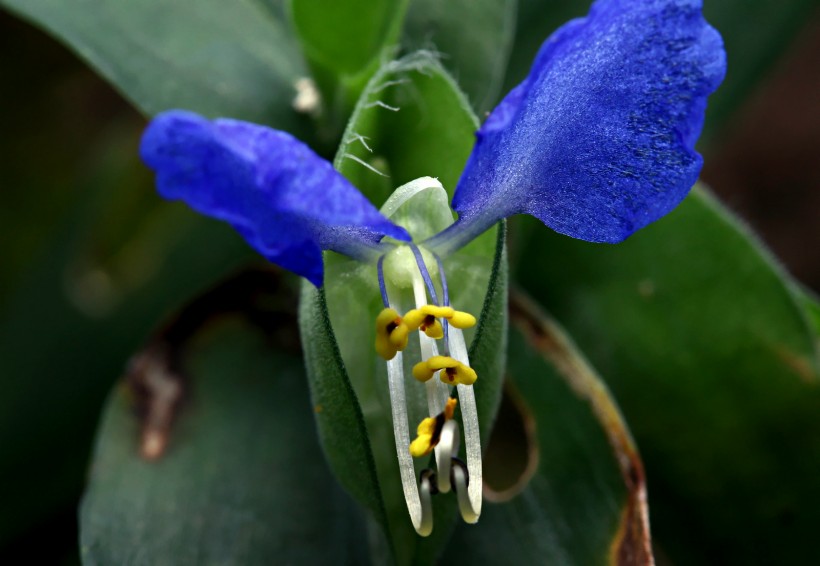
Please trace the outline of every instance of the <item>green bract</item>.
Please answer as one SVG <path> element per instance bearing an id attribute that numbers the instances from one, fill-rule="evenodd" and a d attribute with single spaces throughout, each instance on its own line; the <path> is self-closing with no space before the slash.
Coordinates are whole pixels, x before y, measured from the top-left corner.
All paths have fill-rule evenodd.
<path id="1" fill-rule="evenodd" d="M 316 415 L 324 448 L 343 484 L 370 510 L 385 529 L 390 545 L 402 564 L 436 556 L 447 539 L 456 515 L 455 502 L 436 501 L 435 530 L 427 540 L 417 537 L 408 518 L 397 463 L 384 361 L 375 357 L 373 323 L 382 306 L 375 266 L 365 265 L 335 254 L 326 253 L 326 285 L 319 290 L 308 284 L 303 285 L 300 312 L 301 328 L 314 404 L 321 408 Z M 447 75 L 433 59 L 421 55 L 402 63 L 389 65 L 373 78 L 347 129 L 347 140 L 337 156 L 337 167 L 377 203 L 384 203 L 385 187 L 390 181 L 436 174 L 453 183 L 468 153 L 475 121 Z M 480 376 L 475 388 L 482 432 L 486 439 L 498 403 L 506 341 L 506 264 L 503 229 L 495 229 L 444 261 L 452 305 L 477 315 L 480 324 L 467 334 L 471 364 Z M 410 231 L 417 242 L 449 225 L 454 220 L 442 184 L 433 179 L 421 180 L 397 199 L 389 200 L 381 212 Z M 413 381 L 411 369 L 418 356 L 418 343 L 413 336 L 405 359 L 411 428 L 428 415 L 423 385 Z M 414 115 L 426 114 L 435 102 L 440 109 L 400 141 L 403 147 L 416 147 L 415 151 L 402 152 L 394 145 L 396 138 L 386 136 L 395 119 L 413 120 Z M 371 160 L 372 167 L 385 166 L 391 175 L 384 178 L 349 155 Z M 395 288 L 407 308 L 412 308 L 412 292 Z M 390 106 L 398 105 L 398 113 L 372 103 L 376 97 Z M 454 113 L 460 114 L 463 129 L 452 128 Z M 444 111 L 452 114 L 446 132 L 442 127 Z M 391 259 L 385 261 L 386 280 L 391 280 Z M 430 121 L 441 111 L 441 122 Z"/>

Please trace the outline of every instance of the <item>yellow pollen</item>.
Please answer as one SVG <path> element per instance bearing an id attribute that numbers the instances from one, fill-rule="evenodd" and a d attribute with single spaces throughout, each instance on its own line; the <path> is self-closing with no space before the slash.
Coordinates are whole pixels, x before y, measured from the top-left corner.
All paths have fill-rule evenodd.
<path id="1" fill-rule="evenodd" d="M 454 414 L 455 408 L 458 402 L 456 398 L 450 397 L 446 403 L 444 410 L 445 419 L 448 420 L 452 419 Z"/>
<path id="2" fill-rule="evenodd" d="M 432 441 L 435 430 L 436 422 L 436 417 L 429 417 L 422 420 L 417 429 L 417 437 L 411 443 L 409 447 L 410 454 L 414 457 L 419 457 L 427 455 L 433 450 L 434 446 Z"/>
<path id="3" fill-rule="evenodd" d="M 460 311 L 455 311 L 452 317 L 449 317 L 448 320 L 451 325 L 457 328 L 462 329 L 470 328 L 476 324 L 476 318 L 472 315 L 468 313 Z"/>
<path id="4" fill-rule="evenodd" d="M 384 308 L 379 314 L 376 319 L 376 329 L 375 348 L 378 354 L 386 360 L 392 359 L 398 351 L 402 350 L 407 346 L 409 334 L 409 328 L 404 322 L 401 316 L 392 308 Z"/>
<path id="5" fill-rule="evenodd" d="M 424 332 L 430 337 L 438 340 L 444 336 L 443 329 L 438 319 L 444 318 L 455 327 L 461 329 L 472 327 L 476 322 L 475 317 L 468 313 L 456 310 L 448 306 L 425 305 L 419 308 L 411 310 L 406 313 L 404 317 L 405 324 L 411 329 L 419 329 Z"/>
<path id="6" fill-rule="evenodd" d="M 432 378 L 435 373 L 440 371 L 440 378 L 442 382 L 451 385 L 472 385 L 477 379 L 477 374 L 473 369 L 450 357 L 446 356 L 434 356 L 426 361 L 417 363 L 412 370 L 415 378 L 421 382 L 425 382 Z"/>
<path id="7" fill-rule="evenodd" d="M 441 431 L 445 422 L 453 418 L 454 411 L 457 404 L 457 399 L 453 398 L 448 398 L 444 411 L 435 417 L 430 417 L 423 419 L 417 428 L 417 436 L 411 443 L 409 447 L 410 454 L 414 457 L 421 457 L 430 454 L 440 440 Z"/>

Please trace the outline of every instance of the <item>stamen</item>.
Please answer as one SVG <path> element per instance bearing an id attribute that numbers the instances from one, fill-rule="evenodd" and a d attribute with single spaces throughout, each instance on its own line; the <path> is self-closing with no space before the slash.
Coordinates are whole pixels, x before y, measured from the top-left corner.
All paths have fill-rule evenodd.
<path id="1" fill-rule="evenodd" d="M 456 384 L 471 385 L 477 380 L 477 375 L 474 370 L 451 357 L 443 356 L 439 355 L 418 363 L 413 368 L 413 374 L 416 379 L 423 382 L 428 382 L 436 372 L 440 372 L 440 380 L 448 384 Z"/>
<path id="2" fill-rule="evenodd" d="M 404 319 L 409 329 L 414 329 L 418 328 L 431 338 L 439 339 L 444 336 L 442 325 L 438 320 L 439 318 L 446 319 L 455 316 L 456 312 L 450 307 L 441 307 L 425 304 L 419 308 L 410 310 L 406 313 Z"/>
<path id="3" fill-rule="evenodd" d="M 434 415 L 438 414 L 443 411 L 446 406 L 449 399 L 450 392 L 450 388 L 439 380 L 429 379 L 425 385 L 426 390 L 429 414 Z M 419 333 L 421 356 L 423 361 L 438 355 L 438 351 L 435 340 L 423 333 Z M 417 275 L 413 279 L 413 285 L 414 297 L 417 308 L 420 308 L 427 303 L 424 284 Z M 435 449 L 435 457 L 437 462 L 442 461 L 443 455 L 441 449 L 437 446 Z"/>
<path id="4" fill-rule="evenodd" d="M 393 309 L 388 307 L 382 310 L 376 319 L 375 348 L 378 354 L 386 360 L 392 359 L 398 351 L 405 349 L 408 343 L 409 329 L 397 312 Z"/>
<path id="5" fill-rule="evenodd" d="M 472 495 L 473 488 L 477 483 L 474 479 L 470 481 L 467 470 L 462 462 L 453 458 L 452 478 L 455 485 L 455 489 L 457 497 L 460 514 L 465 522 L 473 524 L 479 520 L 481 501 L 479 497 L 478 501 L 478 508 L 475 507 L 475 501 Z"/>
<path id="6" fill-rule="evenodd" d="M 482 467 L 480 437 L 477 410 L 473 386 L 459 384 L 457 388 L 464 430 L 465 447 L 470 480 L 468 486 L 466 474 L 462 474 L 463 478 L 461 490 L 459 494 L 459 505 L 462 516 L 466 522 L 473 523 L 477 521 L 481 512 L 482 500 Z M 453 358 L 465 364 L 469 364 L 469 358 L 462 331 L 454 327 L 450 333 L 450 347 Z M 458 475 L 454 473 L 457 493 L 459 489 Z M 463 504 L 462 500 L 463 496 L 467 498 Z"/>
<path id="7" fill-rule="evenodd" d="M 436 261 L 439 272 L 440 278 L 441 288 L 442 286 L 443 301 L 442 306 L 450 306 L 449 299 L 449 295 L 447 282 L 442 261 L 437 254 L 433 254 Z"/>
<path id="8" fill-rule="evenodd" d="M 379 286 L 384 307 L 387 308 L 390 306 L 384 276 L 383 266 L 385 255 L 381 255 L 378 260 L 377 265 L 377 273 Z"/>
<path id="9" fill-rule="evenodd" d="M 443 411 L 436 416 L 423 419 L 417 428 L 417 437 L 410 444 L 409 451 L 414 458 L 422 457 L 427 455 L 440 443 L 442 432 L 445 427 L 446 423 L 452 420 L 457 402 L 456 398 L 449 398 Z"/>
<path id="10" fill-rule="evenodd" d="M 457 423 L 451 418 L 455 404 L 455 399 L 451 399 L 448 403 L 445 412 L 434 418 L 425 419 L 419 427 L 420 434 L 424 428 L 424 434 L 431 432 L 439 437 L 436 463 L 437 467 L 437 474 L 428 468 L 421 473 L 420 478 L 423 505 L 427 503 L 426 497 L 438 493 L 448 493 L 455 486 L 456 495 L 460 513 L 466 523 L 476 523 L 480 515 L 480 499 L 477 508 L 470 492 L 470 476 L 467 466 L 457 456 L 459 445 L 459 429 Z M 435 421 L 436 431 L 428 431 L 423 424 L 427 421 Z M 443 426 L 439 426 L 441 419 L 445 421 Z"/>
<path id="11" fill-rule="evenodd" d="M 396 449 L 404 495 L 413 526 L 420 536 L 428 536 L 432 530 L 432 511 L 430 487 L 429 479 L 425 484 L 423 477 L 421 483 L 421 496 L 416 481 L 415 470 L 411 454 L 407 448 L 410 443 L 409 428 L 404 383 L 402 354 L 399 352 L 395 357 L 387 362 L 387 368 L 392 417 Z"/>
<path id="12" fill-rule="evenodd" d="M 440 277 L 440 281 L 443 297 L 443 301 L 442 305 L 446 307 L 450 306 L 449 299 L 449 294 L 448 287 L 444 270 L 443 263 L 439 255 L 434 253 L 434 257 L 436 261 Z M 444 347 L 445 355 L 450 355 L 449 346 L 449 322 L 445 320 L 442 321 L 444 338 Z"/>
<path id="13" fill-rule="evenodd" d="M 422 420 L 417 429 L 417 437 L 410 443 L 409 450 L 410 454 L 416 458 L 425 456 L 433 450 L 438 442 L 438 437 L 440 434 L 440 429 L 443 425 L 443 417 L 440 425 L 437 417 L 429 417 Z"/>
<path id="14" fill-rule="evenodd" d="M 436 459 L 437 473 L 429 476 L 436 479 L 435 493 L 448 493 L 451 489 L 450 475 L 453 456 L 458 453 L 458 425 L 453 419 L 455 408 L 458 401 L 454 398 L 449 398 L 443 412 L 434 417 L 424 419 L 418 428 L 418 437 L 410 444 L 410 453 L 415 457 L 426 456 L 435 446 L 436 450 Z"/>
<path id="15" fill-rule="evenodd" d="M 476 321 L 475 317 L 468 313 L 460 311 L 454 311 L 453 316 L 449 317 L 448 320 L 449 324 L 459 329 L 464 329 L 469 328 L 475 325 Z"/>
<path id="16" fill-rule="evenodd" d="M 426 387 L 429 414 L 434 415 L 442 411 L 449 396 L 449 388 L 438 380 L 428 380 Z M 427 360 L 438 355 L 438 351 L 435 341 L 423 333 L 419 333 L 421 356 L 422 361 Z M 418 308 L 426 304 L 427 298 L 423 281 L 418 277 L 413 277 L 413 288 L 415 301 Z"/>
<path id="17" fill-rule="evenodd" d="M 412 251 L 416 260 L 420 272 L 431 298 L 432 302 L 437 305 L 439 304 L 434 285 L 428 271 L 420 250 L 415 244 L 409 243 L 408 245 Z"/>
<path id="18" fill-rule="evenodd" d="M 423 537 L 427 536 L 432 532 L 433 524 L 432 494 L 436 494 L 435 487 L 432 483 L 431 478 L 433 474 L 431 470 L 427 469 L 421 472 L 420 477 L 420 492 L 421 514 L 421 519 L 418 526 L 414 525 L 418 534 Z"/>
<path id="19" fill-rule="evenodd" d="M 461 329 L 471 327 L 477 322 L 471 314 L 454 310 L 450 305 L 449 291 L 441 260 L 434 254 L 440 275 L 443 304 L 439 306 L 436 290 L 421 251 L 413 243 L 408 245 L 414 256 L 418 270 L 410 269 L 404 273 L 411 279 L 416 307 L 401 317 L 390 305 L 384 273 L 384 256 L 379 257 L 377 263 L 378 280 L 384 308 L 377 319 L 376 349 L 386 359 L 395 442 L 403 490 L 412 524 L 420 536 L 429 536 L 433 527 L 432 494 L 456 491 L 460 513 L 467 523 L 477 522 L 481 509 L 481 455 L 477 409 L 472 385 L 476 379 L 476 372 L 469 367 L 469 358 Z M 408 333 L 417 327 L 423 331 L 419 333 L 421 361 L 413 367 L 414 377 L 426 383 L 429 414 L 437 416 L 423 419 L 417 429 L 417 436 L 411 444 L 404 382 L 402 349 L 406 348 Z M 452 416 L 457 402 L 461 402 L 467 465 L 457 459 L 461 429 Z M 413 457 L 425 456 L 434 451 L 436 472 L 429 469 L 423 471 L 416 481 Z M 444 348 L 447 356 L 440 356 L 434 339 L 445 338 Z M 451 384 L 457 387 L 458 399 L 450 397 Z M 431 379 L 437 371 L 441 379 Z M 428 305 L 428 292 L 432 303 Z"/>
<path id="20" fill-rule="evenodd" d="M 436 459 L 437 473 L 437 487 L 440 493 L 448 493 L 451 489 L 451 484 L 450 477 L 453 457 L 458 453 L 459 439 L 459 429 L 457 423 L 452 420 L 448 420 L 441 431 L 438 445 L 439 449 Z M 440 458 L 438 454 L 442 454 Z"/>
<path id="21" fill-rule="evenodd" d="M 432 338 L 440 339 L 444 336 L 439 319 L 461 329 L 469 328 L 475 325 L 476 321 L 475 317 L 468 313 L 456 310 L 450 306 L 438 306 L 425 304 L 419 308 L 413 309 L 407 312 L 403 319 L 410 329 L 414 329 L 419 328 Z"/>

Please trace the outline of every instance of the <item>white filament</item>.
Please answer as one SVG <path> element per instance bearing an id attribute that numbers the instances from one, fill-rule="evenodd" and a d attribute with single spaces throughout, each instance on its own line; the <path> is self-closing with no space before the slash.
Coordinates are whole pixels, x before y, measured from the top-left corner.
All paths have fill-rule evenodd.
<path id="1" fill-rule="evenodd" d="M 434 379 L 427 380 L 426 385 L 429 415 L 433 416 L 437 415 L 443 411 L 449 395 L 449 387 L 438 379 Z M 423 332 L 418 332 L 421 352 L 421 361 L 424 362 L 428 360 L 432 357 L 438 355 L 438 350 L 435 341 Z M 428 303 L 425 285 L 420 275 L 418 273 L 413 279 L 413 289 L 416 308 L 420 308 Z M 437 459 L 440 453 L 436 451 Z"/>
<path id="2" fill-rule="evenodd" d="M 453 420 L 448 420 L 444 425 L 440 434 L 440 439 L 436 448 L 441 450 L 437 454 L 437 487 L 441 493 L 448 493 L 451 489 L 450 475 L 452 467 L 452 458 L 458 454 L 459 444 L 459 429 L 457 423 Z"/>
<path id="3" fill-rule="evenodd" d="M 421 524 L 415 527 L 418 534 L 425 537 L 431 533 L 433 528 L 432 489 L 429 477 L 423 475 L 420 483 L 420 487 L 422 507 L 422 515 Z"/>
<path id="4" fill-rule="evenodd" d="M 453 453 L 440 440 L 434 449 L 437 469 L 436 480 L 437 487 L 440 492 L 446 493 L 451 490 L 449 473 Z M 443 411 L 449 396 L 450 388 L 439 379 L 434 377 L 426 382 L 426 387 L 429 415 L 434 416 L 439 414 Z M 438 355 L 438 350 L 434 339 L 430 338 L 423 332 L 419 332 L 422 361 L 427 361 L 430 357 Z M 428 303 L 424 282 L 419 274 L 413 280 L 414 297 L 417 309 Z"/>
<path id="5" fill-rule="evenodd" d="M 467 460 L 467 466 L 469 475 L 468 500 L 462 505 L 462 494 L 459 492 L 459 505 L 463 519 L 469 523 L 476 523 L 481 513 L 482 499 L 482 459 L 477 409 L 475 401 L 473 386 L 459 384 L 457 388 L 464 430 L 464 438 Z M 469 366 L 469 358 L 462 330 L 451 326 L 449 330 L 449 346 L 452 357 L 462 363 Z M 457 466 L 453 471 L 460 472 Z M 455 477 L 459 477 L 456 472 Z M 466 507 L 467 502 L 470 507 Z"/>
<path id="6" fill-rule="evenodd" d="M 387 361 L 387 369 L 395 443 L 403 490 L 409 514 L 414 527 L 421 536 L 427 536 L 432 528 L 432 514 L 428 512 L 426 521 L 416 481 L 414 464 L 409 449 L 410 440 L 407 409 L 404 384 L 402 353 L 398 352 L 394 358 Z"/>
<path id="7" fill-rule="evenodd" d="M 468 523 L 472 524 L 478 522 L 479 514 L 475 513 L 471 495 L 471 488 L 474 484 L 474 479 L 470 479 L 469 487 L 466 486 L 467 481 L 462 468 L 458 465 L 453 468 L 453 473 L 455 484 L 455 489 L 457 497 L 459 509 L 463 519 Z"/>
<path id="8" fill-rule="evenodd" d="M 435 452 L 437 469 L 436 486 L 439 492 L 446 493 L 455 487 L 460 513 L 467 523 L 477 523 L 481 512 L 482 498 L 482 468 L 480 439 L 477 410 L 472 386 L 457 385 L 463 423 L 469 486 L 462 466 L 452 466 L 452 458 L 458 455 L 460 437 L 458 424 L 452 420 L 445 423 Z M 404 495 L 413 526 L 420 536 L 427 536 L 432 532 L 433 522 L 431 483 L 428 476 L 423 475 L 419 485 L 416 480 L 413 459 L 409 451 L 410 435 L 404 377 L 402 352 L 398 352 L 396 356 L 387 362 L 387 368 L 395 444 Z M 429 415 L 434 416 L 442 413 L 450 394 L 450 387 L 437 378 L 426 381 L 426 389 Z M 469 367 L 469 358 L 462 330 L 450 326 L 448 334 L 450 355 L 456 360 Z M 428 304 L 426 287 L 420 274 L 416 271 L 412 277 L 414 297 L 417 309 Z M 421 361 L 425 362 L 439 353 L 435 341 L 423 332 L 419 332 Z M 455 485 L 451 485 L 451 473 Z"/>

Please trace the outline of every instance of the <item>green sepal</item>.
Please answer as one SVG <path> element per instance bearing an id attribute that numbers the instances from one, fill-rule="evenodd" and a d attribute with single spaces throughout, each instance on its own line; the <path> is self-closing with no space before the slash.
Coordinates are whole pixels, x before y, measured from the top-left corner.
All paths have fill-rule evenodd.
<path id="1" fill-rule="evenodd" d="M 378 489 L 386 514 L 385 528 L 397 563 L 423 563 L 435 560 L 454 526 L 457 514 L 455 502 L 446 495 L 435 499 L 436 525 L 431 536 L 423 540 L 413 531 L 401 488 L 387 389 L 385 361 L 377 357 L 374 347 L 375 319 L 382 306 L 375 265 L 360 264 L 336 254 L 325 253 L 325 286 L 318 290 L 304 283 L 300 316 L 310 384 L 316 400 L 331 397 L 335 402 L 350 404 L 340 411 L 347 430 L 337 424 L 335 410 L 316 413 L 321 438 L 334 471 L 379 522 L 383 520 L 381 507 L 368 490 Z M 415 178 L 437 176 L 450 195 L 471 149 L 477 121 L 450 77 L 432 56 L 422 53 L 389 64 L 373 77 L 356 109 L 335 162 L 337 167 L 377 205 L 381 205 L 393 188 Z M 482 436 L 487 438 L 498 403 L 506 343 L 507 273 L 503 223 L 449 258 L 443 258 L 454 307 L 478 315 L 479 324 L 465 333 L 473 367 L 481 377 L 475 387 Z M 410 377 L 411 362 L 419 360 L 417 339 L 412 336 L 404 359 L 411 419 L 427 417 L 425 389 Z M 432 192 L 407 206 L 428 207 Z M 436 215 L 436 222 L 453 221 L 451 215 Z M 361 160 L 382 171 L 382 176 L 362 164 Z M 425 213 L 409 213 L 412 218 L 426 218 Z M 427 227 L 437 232 L 447 224 Z"/>
<path id="2" fill-rule="evenodd" d="M 458 79 L 459 85 L 470 99 L 476 112 L 481 115 L 490 111 L 504 94 L 501 89 L 506 72 L 508 60 L 516 30 L 517 0 L 416 0 L 409 5 L 404 30 L 404 43 L 413 49 L 430 48 L 441 54 L 442 64 Z"/>

